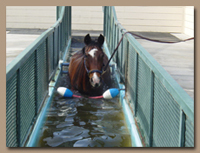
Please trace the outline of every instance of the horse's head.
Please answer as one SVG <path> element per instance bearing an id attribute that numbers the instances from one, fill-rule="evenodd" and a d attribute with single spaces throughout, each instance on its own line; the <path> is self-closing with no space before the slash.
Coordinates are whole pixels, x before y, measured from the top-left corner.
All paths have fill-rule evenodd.
<path id="1" fill-rule="evenodd" d="M 104 36 L 101 35 L 99 36 L 97 41 L 92 41 L 92 40 L 89 34 L 87 34 L 84 39 L 85 46 L 84 53 L 85 54 L 84 61 L 85 68 L 88 74 L 90 83 L 93 87 L 99 87 L 101 84 L 101 78 L 102 70 L 104 65 L 103 64 L 104 52 L 103 54 L 102 46 L 104 42 Z"/>

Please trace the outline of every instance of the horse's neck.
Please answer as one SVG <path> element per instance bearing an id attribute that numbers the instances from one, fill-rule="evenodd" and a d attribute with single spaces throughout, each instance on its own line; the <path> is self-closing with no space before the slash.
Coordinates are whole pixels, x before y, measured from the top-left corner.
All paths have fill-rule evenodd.
<path id="1" fill-rule="evenodd" d="M 84 66 L 84 55 L 81 56 L 79 60 L 80 60 L 77 71 L 78 81 L 79 79 L 78 83 L 79 87 L 83 89 L 83 90 L 87 90 L 87 86 L 89 85 L 89 79 L 88 75 Z"/>

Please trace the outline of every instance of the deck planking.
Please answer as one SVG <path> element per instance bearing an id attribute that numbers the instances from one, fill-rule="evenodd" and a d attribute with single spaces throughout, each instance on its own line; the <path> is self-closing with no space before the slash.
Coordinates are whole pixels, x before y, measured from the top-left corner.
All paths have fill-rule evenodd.
<path id="1" fill-rule="evenodd" d="M 142 39 L 137 38 L 136 40 L 142 45 L 142 47 L 146 49 L 155 59 L 177 82 L 194 100 L 194 40 L 190 40 L 190 41 L 173 44 L 169 44 L 159 43 L 149 41 Z M 7 65 L 19 54 L 39 36 L 44 30 L 23 30 L 23 29 L 16 31 L 16 29 L 12 30 L 13 29 L 9 29 L 9 31 L 6 31 L 6 65 Z M 98 36 L 102 31 L 97 32 L 87 31 L 82 31 L 81 30 L 80 35 L 82 37 L 88 33 L 92 36 Z M 183 34 L 176 34 L 176 36 L 181 37 L 179 38 L 184 39 L 189 37 Z M 79 31 L 72 31 L 72 35 L 75 36 L 79 36 Z M 79 46 L 72 46 L 79 50 Z"/>
<path id="2" fill-rule="evenodd" d="M 7 29 L 6 32 L 6 66 L 16 57 L 27 47 L 35 40 L 39 37 L 42 32 L 44 32 L 44 30 L 36 29 Z"/>
<path id="3" fill-rule="evenodd" d="M 142 39 L 136 39 L 142 46 L 146 51 L 150 53 L 155 60 L 163 67 L 186 92 L 194 99 L 194 40 L 192 40 L 185 42 L 176 43 L 172 44 L 158 43 L 149 41 Z M 176 34 L 176 36 L 181 38 L 182 39 L 186 39 L 184 38 L 189 37 L 182 34 Z"/>

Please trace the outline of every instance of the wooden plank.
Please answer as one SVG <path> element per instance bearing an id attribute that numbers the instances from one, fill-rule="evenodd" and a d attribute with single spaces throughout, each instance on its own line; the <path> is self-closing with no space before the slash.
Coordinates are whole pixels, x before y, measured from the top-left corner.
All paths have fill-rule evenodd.
<path id="1" fill-rule="evenodd" d="M 184 33 L 189 35 L 193 37 L 194 35 L 194 30 L 192 29 L 185 28 Z"/>
<path id="2" fill-rule="evenodd" d="M 82 6 L 75 6 L 73 7 L 72 8 L 72 29 L 75 30 L 98 30 L 102 31 L 103 29 L 103 14 L 102 7 L 100 6 L 86 6 L 88 7 Z"/>
<path id="3" fill-rule="evenodd" d="M 18 10 L 20 11 L 16 10 L 7 10 L 6 12 L 8 17 L 9 16 L 15 17 L 19 16 L 23 16 L 27 17 L 32 16 L 54 16 L 55 18 L 56 14 L 56 10 L 46 10 L 48 11 L 42 10 Z"/>
<path id="4" fill-rule="evenodd" d="M 101 30 L 102 32 L 103 28 L 103 25 L 99 25 L 99 24 L 96 25 L 92 24 L 94 25 L 88 24 L 82 24 L 80 29 L 80 24 L 72 24 L 72 29 L 75 30 L 92 30 L 96 31 L 97 30 Z"/>
<path id="5" fill-rule="evenodd" d="M 183 6 L 115 6 L 116 10 L 116 11 L 120 11 L 122 12 L 128 9 L 131 11 L 129 12 L 142 12 L 153 13 L 151 12 L 158 13 L 182 13 L 183 9 Z"/>
<path id="6" fill-rule="evenodd" d="M 102 6 L 73 6 L 72 9 L 72 11 L 84 11 L 82 10 L 89 11 L 98 11 L 102 12 Z"/>
<path id="7" fill-rule="evenodd" d="M 9 28 L 33 28 L 46 29 L 52 26 L 56 21 L 56 7 L 54 6 L 47 7 L 45 6 L 7 6 L 6 9 L 6 27 Z"/>
<path id="8" fill-rule="evenodd" d="M 187 14 L 193 16 L 194 16 L 194 6 L 187 6 L 185 9 L 185 14 Z"/>
<path id="9" fill-rule="evenodd" d="M 183 28 L 182 29 L 183 12 L 184 6 L 121 6 L 123 7 L 117 6 L 116 9 L 118 18 L 121 23 L 127 30 L 132 31 L 147 31 L 178 32 L 182 32 Z M 7 28 L 49 28 L 50 24 L 55 22 L 56 12 L 56 6 L 7 6 Z M 100 6 L 72 6 L 72 28 L 75 27 L 75 30 L 102 30 L 101 25 L 102 27 L 103 21 L 103 8 Z M 85 25 L 81 25 L 87 23 L 92 25 L 88 25 L 87 29 Z M 50 15 L 52 17 L 46 17 Z M 30 21 L 30 24 L 26 23 Z M 96 27 L 96 24 L 100 25 Z M 189 29 L 184 31 L 190 31 Z M 94 25 L 94 27 L 91 26 Z"/>
<path id="10" fill-rule="evenodd" d="M 103 25 L 103 20 L 100 20 L 103 18 L 89 18 L 87 19 L 86 17 L 83 17 L 79 18 L 73 18 L 72 20 L 72 24 L 79 24 L 86 23 L 91 25 L 94 24 L 99 24 Z"/>
<path id="11" fill-rule="evenodd" d="M 138 42 L 148 51 L 163 68 L 168 72 L 183 89 L 194 99 L 194 40 L 188 41 L 183 43 L 169 44 L 158 43 L 147 41 L 148 40 L 137 39 Z M 185 36 L 181 36 L 179 37 L 183 37 Z"/>
<path id="12" fill-rule="evenodd" d="M 15 27 L 16 28 L 30 28 L 35 29 L 33 28 L 38 29 L 47 29 L 51 27 L 52 25 L 52 23 L 40 23 L 36 24 L 28 23 L 16 23 L 18 24 L 14 23 L 7 23 L 6 27 L 7 25 L 7 28 Z"/>
<path id="13" fill-rule="evenodd" d="M 9 16 L 56 16 L 56 7 L 47 7 L 43 6 L 45 7 L 15 7 L 11 9 L 10 7 L 6 7 L 6 15 Z"/>
<path id="14" fill-rule="evenodd" d="M 185 7 L 183 6 L 122 6 L 118 7 L 117 5 L 116 9 L 116 13 L 119 21 L 122 25 L 125 28 L 129 31 L 145 31 L 166 32 L 182 32 L 183 28 L 183 16 L 184 16 L 183 12 Z"/>
<path id="15" fill-rule="evenodd" d="M 172 76 L 178 83 L 182 85 L 183 88 L 190 90 L 194 90 L 194 77 L 192 76 L 187 76 L 187 75 L 183 77 L 182 77 L 179 75 L 172 75 Z"/>
<path id="16" fill-rule="evenodd" d="M 9 23 L 9 22 L 12 23 L 12 22 L 19 23 L 23 22 L 25 23 L 29 22 L 27 23 L 32 23 L 32 25 L 35 21 L 36 23 L 38 22 L 43 23 L 47 22 L 48 23 L 52 23 L 52 24 L 56 22 L 56 19 L 54 15 L 54 17 L 52 16 L 44 16 L 40 17 L 36 16 L 19 16 L 14 18 L 10 16 L 7 16 L 6 18 L 6 22 Z"/>
<path id="17" fill-rule="evenodd" d="M 6 9 L 11 10 L 43 10 L 56 9 L 56 6 L 6 6 Z"/>
<path id="18" fill-rule="evenodd" d="M 185 14 L 185 20 L 189 22 L 194 22 L 194 15 L 191 15 Z"/>
<path id="19" fill-rule="evenodd" d="M 185 21 L 185 28 L 192 29 L 194 29 L 194 22 Z"/>
<path id="20" fill-rule="evenodd" d="M 166 14 L 150 13 L 135 13 L 125 12 L 121 13 L 117 12 L 117 18 L 118 20 L 125 19 L 146 19 L 151 20 L 149 19 L 156 20 L 173 20 L 171 21 L 178 20 L 182 20 L 183 15 L 181 14 Z"/>
<path id="21" fill-rule="evenodd" d="M 28 10 L 50 10 L 50 9 L 52 10 L 52 9 L 56 9 L 57 6 L 12 6 L 12 8 L 18 9 L 21 10 L 24 9 L 24 10 L 27 10 L 28 9 Z M 11 7 L 11 6 L 10 6 Z"/>
<path id="22" fill-rule="evenodd" d="M 39 30 L 37 33 L 38 34 L 9 34 L 9 31 L 6 35 L 6 65 L 7 65 L 16 57 L 27 47 L 36 39 L 40 36 L 39 35 L 43 32 L 41 29 L 41 33 Z M 30 30 L 26 32 L 32 31 Z M 11 31 L 12 33 L 12 30 Z"/>
<path id="23" fill-rule="evenodd" d="M 188 68 L 182 67 L 182 68 L 174 66 L 163 65 L 164 69 L 168 72 L 173 76 L 194 76 L 194 69 L 192 68 Z"/>
<path id="24" fill-rule="evenodd" d="M 174 27 L 158 26 L 152 26 L 148 25 L 150 26 L 143 25 L 137 26 L 133 25 L 129 26 L 131 25 L 124 25 L 122 24 L 123 27 L 128 31 L 140 31 L 147 32 L 151 31 L 156 32 L 174 32 L 181 33 L 182 31 L 182 27 Z"/>
<path id="25" fill-rule="evenodd" d="M 138 26 L 142 25 L 140 26 L 161 26 L 168 27 L 166 26 L 171 27 L 181 27 L 182 25 L 182 20 L 178 20 L 180 21 L 176 20 L 177 21 L 172 20 L 167 20 L 159 19 L 161 20 L 149 19 L 143 19 L 145 20 L 137 19 L 131 20 L 123 19 L 119 19 L 119 20 L 123 27 L 124 26 L 126 25 L 130 26 L 134 25 Z"/>
<path id="26" fill-rule="evenodd" d="M 194 6 L 187 6 L 186 8 L 185 6 L 184 15 L 184 25 L 183 30 L 185 34 L 192 36 L 194 36 Z"/>

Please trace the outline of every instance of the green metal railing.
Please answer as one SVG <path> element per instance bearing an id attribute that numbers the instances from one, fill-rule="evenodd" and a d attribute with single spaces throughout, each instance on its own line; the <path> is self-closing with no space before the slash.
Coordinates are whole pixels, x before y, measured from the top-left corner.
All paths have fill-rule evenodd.
<path id="1" fill-rule="evenodd" d="M 145 146 L 156 147 L 194 147 L 194 101 L 177 83 L 137 41 L 130 34 L 126 34 L 118 50 L 113 59 L 117 64 L 118 70 L 121 76 L 121 80 L 126 87 L 126 98 L 129 105 L 134 113 L 134 117 L 137 121 L 142 140 L 144 140 Z M 66 45 L 70 45 L 71 39 L 71 7 L 59 7 L 57 9 L 57 21 L 51 28 L 47 30 L 11 62 L 6 68 L 6 143 L 7 147 L 19 147 L 24 146 L 36 120 L 43 103 L 48 96 L 48 84 L 52 79 L 57 69 L 59 60 L 64 56 L 64 52 Z M 104 7 L 104 34 L 110 53 L 112 53 L 117 45 L 121 37 L 126 31 L 118 21 L 114 7 Z"/>
<path id="2" fill-rule="evenodd" d="M 14 59 L 6 68 L 6 143 L 7 147 L 20 147 L 24 145 L 30 133 L 34 123 L 41 108 L 43 103 L 48 96 L 48 84 L 52 79 L 58 67 L 58 62 L 62 58 L 66 45 L 70 45 L 69 42 L 71 42 L 71 6 L 65 7 L 57 7 L 57 20 L 55 24 L 50 28 L 43 33 L 29 46 Z"/>
<path id="3" fill-rule="evenodd" d="M 137 121 L 142 140 L 144 140 L 144 146 L 157 147 L 194 147 L 194 101 L 160 65 L 134 38 L 131 34 L 126 34 L 118 50 L 113 59 L 117 64 L 118 70 L 121 75 L 121 79 L 124 83 L 126 87 L 126 99 L 134 113 L 134 117 Z M 126 31 L 118 21 L 114 7 L 110 6 L 106 6 L 104 9 L 104 34 L 108 48 L 111 54 L 114 50 L 122 36 Z"/>

